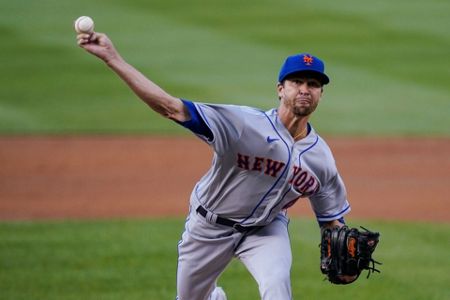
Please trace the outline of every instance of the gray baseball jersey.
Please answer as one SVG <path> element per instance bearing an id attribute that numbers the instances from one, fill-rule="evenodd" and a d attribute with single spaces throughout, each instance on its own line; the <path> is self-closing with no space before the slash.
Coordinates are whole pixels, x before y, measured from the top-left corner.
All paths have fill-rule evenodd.
<path id="1" fill-rule="evenodd" d="M 350 210 L 343 182 L 337 170 L 333 156 L 326 142 L 318 136 L 310 125 L 307 137 L 299 141 L 295 142 L 285 127 L 280 121 L 276 109 L 265 112 L 253 108 L 233 105 L 216 105 L 195 103 L 195 107 L 213 134 L 213 139 L 198 135 L 214 148 L 214 156 L 211 168 L 195 187 L 191 196 L 191 203 L 200 204 L 217 215 L 237 221 L 249 226 L 269 224 L 280 211 L 292 205 L 301 197 L 309 197 L 318 221 L 330 221 L 340 218 Z"/>
<path id="2" fill-rule="evenodd" d="M 212 166 L 196 185 L 191 195 L 190 204 L 191 208 L 178 249 L 177 290 L 179 300 L 225 300 L 226 296 L 215 287 L 217 279 L 234 256 L 242 261 L 258 283 L 261 299 L 291 299 L 290 270 L 292 261 L 286 209 L 302 197 L 309 197 L 319 223 L 339 219 L 351 209 L 346 198 L 346 191 L 329 148 L 309 124 L 308 136 L 296 143 L 279 119 L 276 108 L 266 112 L 252 108 L 240 106 L 203 104 L 184 101 L 193 119 L 183 124 L 211 146 L 214 151 Z M 237 222 L 244 226 L 251 227 L 250 231 L 242 231 L 218 223 L 218 217 Z M 200 215 L 199 207 L 208 213 Z"/>

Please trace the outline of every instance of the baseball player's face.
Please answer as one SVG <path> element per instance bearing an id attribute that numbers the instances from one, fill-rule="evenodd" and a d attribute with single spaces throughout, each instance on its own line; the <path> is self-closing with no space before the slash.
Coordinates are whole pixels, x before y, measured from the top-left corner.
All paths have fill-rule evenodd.
<path id="1" fill-rule="evenodd" d="M 296 76 L 285 80 L 282 84 L 278 84 L 277 89 L 280 100 L 281 101 L 280 106 L 284 106 L 296 116 L 307 116 L 314 112 L 319 102 L 323 92 L 322 84 L 317 80 L 318 79 L 300 76 Z"/>

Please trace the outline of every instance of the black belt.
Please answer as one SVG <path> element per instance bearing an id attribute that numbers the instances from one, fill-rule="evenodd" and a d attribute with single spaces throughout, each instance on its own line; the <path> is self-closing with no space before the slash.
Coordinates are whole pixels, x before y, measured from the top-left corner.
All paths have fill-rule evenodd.
<path id="1" fill-rule="evenodd" d="M 257 228 L 261 228 L 263 226 L 243 226 L 239 224 L 239 222 L 234 221 L 218 216 L 216 217 L 215 223 L 233 228 L 240 232 L 247 232 Z M 208 212 L 203 206 L 199 206 L 196 211 L 202 216 L 206 219 Z"/>

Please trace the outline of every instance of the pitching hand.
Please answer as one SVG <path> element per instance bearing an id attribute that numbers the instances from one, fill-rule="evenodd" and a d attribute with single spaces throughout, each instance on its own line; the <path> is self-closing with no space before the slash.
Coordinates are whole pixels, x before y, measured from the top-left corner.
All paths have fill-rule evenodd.
<path id="1" fill-rule="evenodd" d="M 82 33 L 77 35 L 77 42 L 79 46 L 83 48 L 88 52 L 98 57 L 107 63 L 114 59 L 120 58 L 120 56 L 109 38 L 105 34 L 95 32 L 91 34 Z"/>

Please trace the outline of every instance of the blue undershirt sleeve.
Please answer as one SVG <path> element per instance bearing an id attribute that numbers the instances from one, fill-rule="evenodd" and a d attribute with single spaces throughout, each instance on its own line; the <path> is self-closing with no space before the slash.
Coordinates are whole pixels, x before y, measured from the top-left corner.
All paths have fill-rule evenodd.
<path id="1" fill-rule="evenodd" d="M 188 109 L 191 119 L 187 121 L 183 122 L 177 122 L 177 123 L 190 130 L 196 134 L 206 137 L 209 141 L 213 141 L 213 134 L 212 132 L 203 119 L 195 106 L 192 102 L 187 100 L 181 99 L 184 104 Z"/>

